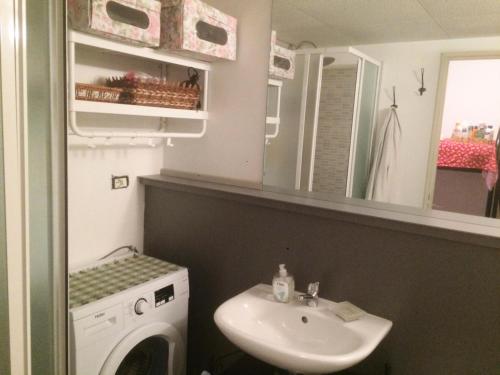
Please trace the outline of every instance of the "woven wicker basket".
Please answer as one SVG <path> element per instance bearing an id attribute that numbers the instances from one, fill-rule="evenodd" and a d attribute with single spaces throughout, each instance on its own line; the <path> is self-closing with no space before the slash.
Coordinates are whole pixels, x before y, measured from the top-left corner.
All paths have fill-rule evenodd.
<path id="1" fill-rule="evenodd" d="M 114 77 L 107 80 L 107 85 L 110 87 L 123 89 L 119 102 L 123 103 L 148 106 L 156 106 L 172 108 L 195 110 L 199 108 L 200 98 L 200 90 L 186 85 L 179 82 L 170 82 L 154 78 L 148 79 L 129 79 L 125 77 Z"/>
<path id="2" fill-rule="evenodd" d="M 110 87 L 91 84 L 76 83 L 75 94 L 77 100 L 82 100 L 103 102 L 116 103 L 120 103 L 121 95 L 125 91 L 121 88 L 116 88 Z"/>

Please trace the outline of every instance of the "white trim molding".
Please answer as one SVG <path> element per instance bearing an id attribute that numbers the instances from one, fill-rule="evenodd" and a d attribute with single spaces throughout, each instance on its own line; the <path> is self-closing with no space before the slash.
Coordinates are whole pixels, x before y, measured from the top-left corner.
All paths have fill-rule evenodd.
<path id="1" fill-rule="evenodd" d="M 437 169 L 436 167 L 437 163 L 442 124 L 443 120 L 447 86 L 448 82 L 448 76 L 450 61 L 477 60 L 500 59 L 500 52 L 496 51 L 464 51 L 465 52 L 442 53 L 441 58 L 438 85 L 436 97 L 434 116 L 434 121 L 431 135 L 430 152 L 427 168 L 425 188 L 423 199 L 423 205 L 424 209 L 432 209 L 434 198 L 434 192 Z"/>
<path id="2" fill-rule="evenodd" d="M 27 170 L 26 143 L 26 84 L 24 75 L 25 69 L 25 9 L 23 0 L 5 0 L 1 2 L 0 15 L 1 99 L 3 109 L 2 114 L 4 157 L 6 232 L 7 246 L 7 271 L 9 316 L 10 354 L 11 373 L 18 375 L 31 374 L 30 332 L 29 267 L 28 209 L 26 176 Z"/>

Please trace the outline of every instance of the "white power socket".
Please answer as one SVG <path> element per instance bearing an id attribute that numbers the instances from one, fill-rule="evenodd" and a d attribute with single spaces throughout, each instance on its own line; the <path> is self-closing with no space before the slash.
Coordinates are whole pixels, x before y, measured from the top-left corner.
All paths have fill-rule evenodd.
<path id="1" fill-rule="evenodd" d="M 123 189 L 128 187 L 129 185 L 129 177 L 127 176 L 112 176 L 112 189 Z"/>

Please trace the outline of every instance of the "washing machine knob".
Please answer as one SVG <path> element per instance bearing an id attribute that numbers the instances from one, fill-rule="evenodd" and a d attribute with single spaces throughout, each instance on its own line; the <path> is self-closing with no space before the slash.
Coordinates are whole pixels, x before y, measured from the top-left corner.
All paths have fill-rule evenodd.
<path id="1" fill-rule="evenodd" d="M 148 306 L 148 303 L 146 299 L 145 298 L 141 298 L 137 300 L 134 307 L 134 310 L 137 315 L 143 315 L 146 310 Z"/>

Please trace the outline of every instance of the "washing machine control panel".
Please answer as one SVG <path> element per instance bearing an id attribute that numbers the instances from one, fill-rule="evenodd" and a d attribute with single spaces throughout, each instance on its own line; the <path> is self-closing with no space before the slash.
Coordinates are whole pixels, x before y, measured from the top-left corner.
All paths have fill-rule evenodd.
<path id="1" fill-rule="evenodd" d="M 135 303 L 134 307 L 134 311 L 137 315 L 141 315 L 145 313 L 145 312 L 149 307 L 148 301 L 144 298 L 139 298 Z"/>
<path id="2" fill-rule="evenodd" d="M 172 284 L 155 291 L 154 295 L 155 299 L 155 307 L 158 307 L 171 301 L 174 300 L 174 285 Z"/>

